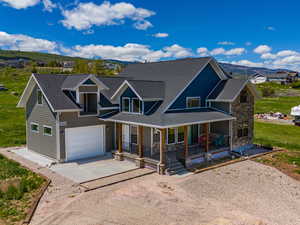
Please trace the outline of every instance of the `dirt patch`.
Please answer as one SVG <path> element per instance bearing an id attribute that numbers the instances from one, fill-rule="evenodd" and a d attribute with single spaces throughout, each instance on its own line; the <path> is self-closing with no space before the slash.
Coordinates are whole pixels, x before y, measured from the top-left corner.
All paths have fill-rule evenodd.
<path id="1" fill-rule="evenodd" d="M 300 181 L 300 165 L 297 164 L 297 158 L 299 161 L 300 157 L 300 153 L 298 152 L 291 152 L 287 150 L 282 151 L 284 152 L 277 152 L 262 156 L 255 159 L 254 160 L 254 161 L 265 164 L 266 165 L 274 167 L 282 172 L 287 175 L 299 181 Z M 293 158 L 295 158 L 295 160 L 293 163 Z"/>

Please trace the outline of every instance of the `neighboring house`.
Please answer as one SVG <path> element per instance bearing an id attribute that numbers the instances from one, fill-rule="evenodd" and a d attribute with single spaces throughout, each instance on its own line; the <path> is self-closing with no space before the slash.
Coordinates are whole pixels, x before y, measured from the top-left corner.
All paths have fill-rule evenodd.
<path id="1" fill-rule="evenodd" d="M 253 139 L 253 128 L 254 100 L 258 96 L 252 84 L 246 80 L 233 79 L 224 72 L 213 58 L 207 57 L 148 63 L 129 64 L 118 76 L 108 77 L 89 75 L 47 75 L 33 74 L 30 79 L 17 106 L 26 108 L 27 140 L 27 145 L 29 149 L 63 162 L 114 152 L 117 159 L 121 160 L 125 158 L 135 160 L 139 166 L 150 166 L 156 169 L 160 174 L 171 173 L 178 169 L 191 166 L 209 159 L 226 156 L 233 150 L 239 151 L 251 147 Z"/>
<path id="2" fill-rule="evenodd" d="M 298 73 L 296 72 L 289 72 L 283 71 L 279 71 L 276 73 L 272 74 L 268 74 L 267 77 L 267 81 L 271 82 L 275 82 L 279 83 L 284 84 L 292 83 L 298 80 Z"/>
<path id="3" fill-rule="evenodd" d="M 255 74 L 251 76 L 250 81 L 251 83 L 255 84 L 259 84 L 263 83 L 267 81 L 267 77 L 264 75 L 259 73 L 255 73 Z"/>

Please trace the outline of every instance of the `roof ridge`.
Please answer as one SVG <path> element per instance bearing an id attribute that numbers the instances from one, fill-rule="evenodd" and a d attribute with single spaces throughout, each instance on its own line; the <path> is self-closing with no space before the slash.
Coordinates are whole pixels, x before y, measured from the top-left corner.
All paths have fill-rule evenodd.
<path id="1" fill-rule="evenodd" d="M 164 60 L 153 62 L 140 62 L 129 64 L 128 65 L 128 66 L 132 65 L 141 64 L 152 64 L 165 63 L 170 62 L 183 61 L 188 60 L 203 59 L 210 59 L 214 57 L 208 56 L 204 57 L 188 57 L 177 59 L 168 60 Z"/>

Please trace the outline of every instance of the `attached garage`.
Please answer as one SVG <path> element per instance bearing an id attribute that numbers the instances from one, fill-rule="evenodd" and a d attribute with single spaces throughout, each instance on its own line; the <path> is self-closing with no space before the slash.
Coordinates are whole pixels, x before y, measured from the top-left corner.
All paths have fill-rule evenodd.
<path id="1" fill-rule="evenodd" d="M 99 125 L 97 126 L 92 126 L 72 128 L 66 128 L 65 131 L 66 158 L 67 161 L 80 159 L 97 156 L 105 154 L 105 125 Z"/>

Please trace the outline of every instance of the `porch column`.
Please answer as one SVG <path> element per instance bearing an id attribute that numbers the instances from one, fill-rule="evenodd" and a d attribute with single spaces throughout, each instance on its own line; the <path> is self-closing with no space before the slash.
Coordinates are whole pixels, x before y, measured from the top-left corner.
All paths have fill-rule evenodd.
<path id="1" fill-rule="evenodd" d="M 208 153 L 209 149 L 209 125 L 207 122 L 205 125 L 204 123 L 205 137 L 206 141 L 205 146 L 205 152 Z"/>
<path id="2" fill-rule="evenodd" d="M 164 175 L 165 174 L 166 162 L 165 148 L 166 140 L 165 142 L 166 136 L 166 129 L 160 129 L 160 141 L 161 139 L 160 144 L 160 161 L 158 171 L 160 175 Z"/>
<path id="3" fill-rule="evenodd" d="M 116 153 L 115 152 L 115 157 L 116 159 L 121 161 L 123 160 L 123 156 L 122 141 L 122 124 L 120 123 L 118 123 L 116 124 L 118 137 L 117 136 L 118 140 L 118 149 Z"/>
<path id="4" fill-rule="evenodd" d="M 144 131 L 143 126 L 138 126 L 138 156 L 139 156 L 136 160 L 136 165 L 141 168 L 144 168 L 145 164 L 144 166 L 144 140 L 143 142 L 144 138 Z"/>
<path id="5" fill-rule="evenodd" d="M 184 126 L 184 158 L 187 159 L 188 155 L 188 126 Z"/>

